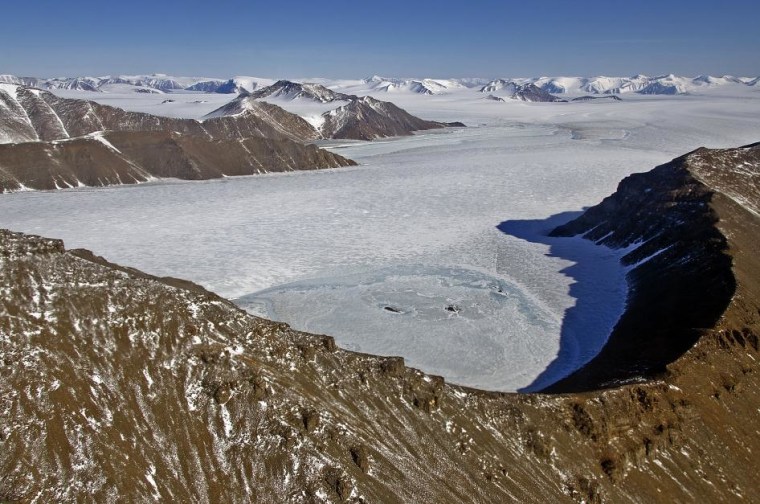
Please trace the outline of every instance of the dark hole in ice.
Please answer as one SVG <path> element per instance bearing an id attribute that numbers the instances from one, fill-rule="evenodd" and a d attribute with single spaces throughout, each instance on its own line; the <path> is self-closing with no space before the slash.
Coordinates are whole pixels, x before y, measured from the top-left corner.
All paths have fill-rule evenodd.
<path id="1" fill-rule="evenodd" d="M 452 304 L 445 307 L 445 310 L 454 313 L 458 313 L 460 310 L 461 309 L 457 306 Z"/>

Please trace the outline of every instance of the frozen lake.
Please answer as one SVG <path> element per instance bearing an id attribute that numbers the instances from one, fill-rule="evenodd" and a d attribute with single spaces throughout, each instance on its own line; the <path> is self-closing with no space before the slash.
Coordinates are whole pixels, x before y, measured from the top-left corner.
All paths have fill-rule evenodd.
<path id="1" fill-rule="evenodd" d="M 367 143 L 330 143 L 329 148 L 361 163 L 357 168 L 191 182 L 164 181 L 136 186 L 0 195 L 0 227 L 64 239 L 68 248 L 86 247 L 110 260 L 155 274 L 188 278 L 236 302 L 253 313 L 287 322 L 297 329 L 334 335 L 341 346 L 363 352 L 404 356 L 409 364 L 461 384 L 496 390 L 514 390 L 541 387 L 580 366 L 599 350 L 624 307 L 626 288 L 617 253 L 578 239 L 547 239 L 545 231 L 612 192 L 624 175 L 649 169 L 697 146 L 734 146 L 758 140 L 759 97 L 711 96 L 639 99 L 616 103 L 544 104 L 509 104 L 459 101 L 445 98 L 402 97 L 397 103 L 426 118 L 464 121 L 473 127 L 418 134 L 412 137 Z"/>

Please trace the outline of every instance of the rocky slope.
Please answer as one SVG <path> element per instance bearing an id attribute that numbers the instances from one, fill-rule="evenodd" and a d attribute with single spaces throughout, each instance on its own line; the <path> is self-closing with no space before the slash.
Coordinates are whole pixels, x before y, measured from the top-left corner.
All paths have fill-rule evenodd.
<path id="1" fill-rule="evenodd" d="M 265 103 L 255 103 L 243 113 L 232 116 L 212 118 L 202 122 L 186 119 L 176 119 L 126 111 L 88 101 L 60 98 L 50 93 L 29 88 L 4 86 L 0 90 L 0 192 L 27 188 L 36 189 L 138 182 L 157 177 L 177 177 L 187 179 L 199 179 L 266 172 L 347 166 L 356 163 L 302 142 L 315 138 L 313 129 L 299 117 L 276 106 Z"/>
<path id="2" fill-rule="evenodd" d="M 414 131 L 443 128 L 450 125 L 438 122 L 424 120 L 412 115 L 392 103 L 379 100 L 368 96 L 351 100 L 348 104 L 323 114 L 324 122 L 321 128 L 321 134 L 327 138 L 367 140 L 384 137 L 409 135 Z"/>
<path id="3" fill-rule="evenodd" d="M 256 90 L 247 94 L 255 99 L 276 98 L 281 98 L 289 100 L 304 98 L 323 103 L 327 103 L 335 101 L 345 101 L 350 100 L 356 97 L 333 91 L 319 84 L 309 83 L 299 83 L 286 80 L 280 80 L 270 86 Z"/>
<path id="4" fill-rule="evenodd" d="M 17 144 L 0 144 L 0 192 L 9 192 L 24 189 L 48 190 L 75 187 L 90 187 L 137 183 L 159 178 L 176 178 L 186 180 L 203 180 L 224 177 L 356 165 L 353 161 L 311 145 L 304 145 L 288 140 L 251 137 L 234 140 L 218 140 L 166 131 L 125 131 L 100 133 L 53 142 L 32 142 Z"/>
<path id="5" fill-rule="evenodd" d="M 259 103 L 247 108 L 245 113 L 227 117 L 215 117 L 211 120 L 201 122 L 190 119 L 177 119 L 136 112 L 131 112 L 85 100 L 61 98 L 49 92 L 17 86 L 2 86 L 0 90 L 0 135 L 5 135 L 4 143 L 14 142 L 59 140 L 81 136 L 101 131 L 172 131 L 190 135 L 222 140 L 237 140 L 253 136 L 275 139 L 289 139 L 297 141 L 313 140 L 313 131 L 299 127 L 302 119 L 274 105 Z"/>
<path id="6" fill-rule="evenodd" d="M 715 223 L 721 221 L 720 211 L 724 209 L 716 205 L 716 198 L 741 193 L 745 199 L 732 198 L 733 203 L 740 201 L 736 212 L 747 214 L 747 223 L 757 216 L 756 202 L 760 202 L 758 184 L 760 177 L 760 144 L 728 151 L 701 149 L 680 157 L 645 174 L 635 174 L 623 180 L 615 193 L 577 219 L 554 230 L 553 236 L 581 235 L 607 247 L 627 249 L 622 262 L 628 266 L 629 294 L 626 311 L 617 324 L 602 352 L 582 369 L 550 387 L 549 391 L 588 389 L 614 385 L 622 381 L 650 377 L 664 371 L 666 366 L 694 345 L 704 329 L 713 327 L 723 314 L 734 296 L 737 288 L 726 233 Z"/>
<path id="7" fill-rule="evenodd" d="M 734 288 L 717 320 L 701 328 L 694 345 L 648 380 L 601 390 L 555 394 L 496 394 L 461 388 L 405 367 L 401 359 L 356 354 L 336 348 L 331 338 L 298 333 L 284 325 L 255 318 L 196 285 L 169 278 L 157 278 L 109 263 L 83 250 L 66 251 L 60 241 L 0 231 L 0 500 L 32 502 L 66 501 L 321 502 L 749 502 L 760 500 L 756 477 L 760 448 L 756 425 L 760 398 L 759 336 L 760 332 L 760 222 L 756 184 L 759 171 L 756 147 L 718 151 L 700 151 L 621 184 L 621 192 L 587 217 L 610 216 L 621 226 L 608 243 L 624 246 L 648 228 L 640 220 L 659 227 L 670 214 L 668 229 L 691 240 L 683 255 L 661 263 L 657 277 L 635 274 L 638 288 L 682 280 L 668 270 L 708 267 L 704 295 L 712 300 L 711 288 L 724 292 L 728 272 Z M 654 237 L 653 251 L 672 241 Z M 625 367 L 629 356 L 622 353 L 615 364 Z M 694 234 L 687 234 L 685 220 L 693 220 Z M 651 255 L 644 248 L 633 265 Z M 632 274 L 666 252 L 632 269 Z M 632 335 L 647 342 L 647 333 Z"/>
<path id="8" fill-rule="evenodd" d="M 370 89 L 376 92 L 386 92 L 390 93 L 405 92 L 427 95 L 434 95 L 445 94 L 465 88 L 470 87 L 482 86 L 486 83 L 481 79 L 476 78 L 454 79 L 405 79 L 382 77 L 376 75 L 362 80 L 363 82 Z"/>
<path id="9" fill-rule="evenodd" d="M 465 126 L 460 123 L 449 124 L 424 120 L 410 114 L 394 104 L 369 97 L 361 97 L 335 92 L 318 84 L 306 83 L 302 84 L 284 80 L 279 80 L 275 84 L 257 90 L 251 93 L 242 93 L 239 97 L 207 115 L 208 118 L 236 117 L 269 104 L 265 100 L 307 100 L 324 104 L 335 104 L 335 108 L 322 113 L 317 124 L 310 123 L 303 119 L 291 122 L 304 138 L 371 140 L 386 137 L 409 135 L 416 131 L 441 128 L 449 126 Z"/>

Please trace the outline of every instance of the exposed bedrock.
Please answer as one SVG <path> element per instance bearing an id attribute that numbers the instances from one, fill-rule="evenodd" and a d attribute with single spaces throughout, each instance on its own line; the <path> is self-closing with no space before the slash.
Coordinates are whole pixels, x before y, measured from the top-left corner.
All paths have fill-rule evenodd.
<path id="1" fill-rule="evenodd" d="M 623 264 L 629 268 L 627 276 L 629 288 L 626 310 L 612 332 L 603 350 L 583 368 L 545 390 L 551 392 L 577 391 L 612 386 L 627 380 L 637 380 L 655 376 L 692 346 L 705 330 L 713 328 L 724 313 L 736 292 L 733 250 L 727 237 L 734 233 L 732 227 L 745 225 L 756 218 L 751 209 L 725 197 L 722 186 L 707 182 L 717 175 L 735 182 L 744 166 L 760 166 L 760 148 L 748 147 L 729 151 L 701 149 L 680 157 L 647 173 L 631 175 L 621 182 L 616 192 L 578 218 L 551 231 L 553 236 L 582 236 L 607 247 L 629 250 L 623 258 Z"/>

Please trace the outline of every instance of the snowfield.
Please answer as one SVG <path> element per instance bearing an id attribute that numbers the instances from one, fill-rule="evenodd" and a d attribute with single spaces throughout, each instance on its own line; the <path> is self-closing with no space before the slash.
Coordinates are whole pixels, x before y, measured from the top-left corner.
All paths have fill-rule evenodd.
<path id="1" fill-rule="evenodd" d="M 452 87 L 451 93 L 428 95 L 404 90 L 378 95 L 427 120 L 462 121 L 470 127 L 438 130 L 404 138 L 370 142 L 333 141 L 321 144 L 360 163 L 355 168 L 257 176 L 198 182 L 160 181 L 134 186 L 9 194 L 0 197 L 0 227 L 64 239 L 68 248 L 85 247 L 115 262 L 156 274 L 187 278 L 233 300 L 253 313 L 286 322 L 298 329 L 334 335 L 341 346 L 363 352 L 403 356 L 408 364 L 460 384 L 505 391 L 540 388 L 580 366 L 598 352 L 625 306 L 626 284 L 619 253 L 580 239 L 548 239 L 544 233 L 614 191 L 622 176 L 647 170 L 699 146 L 726 147 L 760 141 L 760 88 L 706 88 L 704 93 L 681 96 L 646 96 L 626 94 L 622 102 L 547 103 L 495 102 L 466 87 Z M 162 115 L 199 117 L 234 97 L 219 94 L 117 95 L 66 90 L 64 94 Z M 323 108 L 298 102 L 291 109 L 310 117 Z M 337 91 L 354 92 L 339 83 L 329 86 Z M 181 102 L 160 103 L 169 97 Z"/>

